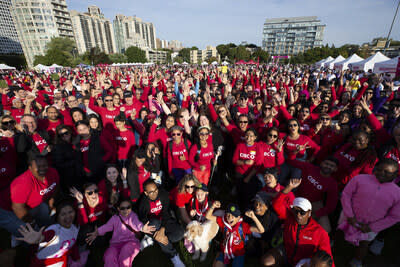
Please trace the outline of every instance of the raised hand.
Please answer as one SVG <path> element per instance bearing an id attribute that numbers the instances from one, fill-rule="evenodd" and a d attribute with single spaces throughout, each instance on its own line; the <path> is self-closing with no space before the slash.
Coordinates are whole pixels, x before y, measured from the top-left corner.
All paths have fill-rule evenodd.
<path id="1" fill-rule="evenodd" d="M 42 234 L 45 228 L 46 227 L 42 227 L 39 231 L 35 231 L 29 223 L 28 223 L 24 226 L 25 225 L 21 225 L 21 226 L 18 230 L 21 234 L 24 237 L 18 237 L 15 239 L 23 241 L 29 244 L 39 244 L 42 238 Z"/>
<path id="2" fill-rule="evenodd" d="M 299 186 L 300 186 L 302 179 L 300 178 L 291 178 L 288 185 L 289 186 L 293 189 L 298 187 Z"/>
<path id="3" fill-rule="evenodd" d="M 123 166 L 121 174 L 121 178 L 123 181 L 127 179 L 127 169 L 128 168 L 124 167 Z"/>
<path id="4" fill-rule="evenodd" d="M 82 202 L 83 200 L 83 196 L 81 192 L 79 191 L 74 187 L 73 186 L 70 190 L 70 194 L 71 192 L 70 196 L 74 197 L 78 202 Z"/>
<path id="5" fill-rule="evenodd" d="M 250 218 L 253 219 L 256 217 L 253 210 L 249 210 L 245 212 L 245 215 Z"/>
<path id="6" fill-rule="evenodd" d="M 141 232 L 149 234 L 152 234 L 155 230 L 156 232 L 156 227 L 154 226 L 149 226 L 149 221 L 144 225 L 143 226 Z"/>
<path id="7" fill-rule="evenodd" d="M 221 205 L 220 201 L 214 201 L 212 205 L 212 208 L 217 209 L 215 208 L 220 208 L 221 206 Z"/>

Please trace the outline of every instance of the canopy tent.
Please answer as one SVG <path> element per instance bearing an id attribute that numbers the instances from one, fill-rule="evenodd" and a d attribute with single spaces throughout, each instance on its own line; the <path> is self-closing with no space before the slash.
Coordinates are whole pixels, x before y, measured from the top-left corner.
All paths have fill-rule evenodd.
<path id="1" fill-rule="evenodd" d="M 229 65 L 230 63 L 226 61 L 224 61 L 220 64 L 225 65 Z"/>
<path id="2" fill-rule="evenodd" d="M 179 63 L 178 62 L 174 62 L 173 65 L 179 65 Z"/>
<path id="3" fill-rule="evenodd" d="M 323 63 L 324 65 L 324 67 L 326 67 L 330 69 L 333 69 L 335 63 L 345 60 L 346 59 L 342 56 L 340 55 L 334 59 L 330 61 L 327 61 Z"/>
<path id="4" fill-rule="evenodd" d="M 214 65 L 218 65 L 218 62 L 216 61 L 214 61 L 210 64 Z"/>
<path id="5" fill-rule="evenodd" d="M 355 63 L 364 60 L 364 59 L 360 57 L 356 54 L 355 53 L 346 59 L 342 61 L 336 62 L 334 65 L 334 69 L 338 71 L 344 70 L 348 69 L 348 64 L 353 63 Z"/>
<path id="6" fill-rule="evenodd" d="M 245 64 L 252 65 L 258 64 L 254 61 L 252 60 L 251 60 L 250 60 Z"/>
<path id="7" fill-rule="evenodd" d="M 328 62 L 334 59 L 334 58 L 330 56 L 326 58 L 321 61 L 320 61 L 314 64 L 318 67 L 324 67 L 324 63 Z"/>
<path id="8" fill-rule="evenodd" d="M 377 52 L 377 53 L 361 61 L 355 63 L 351 63 L 348 65 L 351 70 L 354 71 L 362 71 L 367 72 L 370 68 L 371 70 L 373 69 L 375 64 L 381 62 L 389 60 L 390 58 L 387 57 L 380 52 Z"/>
<path id="9" fill-rule="evenodd" d="M 16 70 L 16 68 L 14 67 L 9 66 L 5 64 L 0 64 L 0 70 Z"/>
<path id="10" fill-rule="evenodd" d="M 375 64 L 373 70 L 374 73 L 396 73 L 397 65 L 399 64 L 400 56 L 394 58 L 389 60 L 376 63 Z"/>
<path id="11" fill-rule="evenodd" d="M 50 67 L 49 66 L 41 65 L 43 64 L 39 64 L 34 67 L 34 68 L 39 70 L 40 71 L 48 71 Z"/>
<path id="12" fill-rule="evenodd" d="M 239 60 L 241 61 L 238 61 L 234 64 L 241 65 L 245 64 L 247 63 L 243 60 Z"/>
<path id="13" fill-rule="evenodd" d="M 48 67 L 53 68 L 62 68 L 64 67 L 56 64 L 52 64 L 52 65 Z"/>
<path id="14" fill-rule="evenodd" d="M 204 61 L 200 64 L 204 66 L 207 65 L 208 65 L 208 63 Z"/>
<path id="15" fill-rule="evenodd" d="M 189 63 L 185 62 L 183 62 L 182 65 L 189 65 Z"/>

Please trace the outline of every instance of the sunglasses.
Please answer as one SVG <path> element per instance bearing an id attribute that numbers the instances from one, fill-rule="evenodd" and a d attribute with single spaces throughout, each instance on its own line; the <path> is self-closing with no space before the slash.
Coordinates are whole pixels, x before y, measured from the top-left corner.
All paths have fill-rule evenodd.
<path id="1" fill-rule="evenodd" d="M 114 100 L 110 99 L 107 99 L 103 101 L 107 102 L 112 102 Z"/>
<path id="2" fill-rule="evenodd" d="M 321 118 L 322 121 L 330 121 L 330 118 L 326 117 Z"/>
<path id="3" fill-rule="evenodd" d="M 125 206 L 127 207 L 121 207 L 118 209 L 122 211 L 126 210 L 129 210 L 133 207 L 129 206 Z"/>
<path id="4" fill-rule="evenodd" d="M 265 107 L 265 110 L 271 110 L 273 108 L 269 107 Z"/>
<path id="5" fill-rule="evenodd" d="M 209 133 L 199 133 L 200 136 L 205 136 L 209 135 Z"/>
<path id="6" fill-rule="evenodd" d="M 224 110 L 219 110 L 218 113 L 220 113 L 224 112 Z"/>
<path id="7" fill-rule="evenodd" d="M 372 91 L 368 91 L 367 94 L 373 94 L 373 92 Z"/>
<path id="8" fill-rule="evenodd" d="M 2 124 L 5 125 L 12 125 L 16 123 L 15 121 L 11 120 L 7 121 L 3 121 Z"/>
<path id="9" fill-rule="evenodd" d="M 181 136 L 181 133 L 173 133 L 172 136 Z"/>
<path id="10" fill-rule="evenodd" d="M 289 124 L 288 127 L 298 127 L 298 125 L 296 124 Z"/>
<path id="11" fill-rule="evenodd" d="M 246 98 L 240 98 L 240 100 L 244 101 L 248 99 Z"/>
<path id="12" fill-rule="evenodd" d="M 94 194 L 94 193 L 97 194 L 100 192 L 98 191 L 100 190 L 96 189 L 93 191 L 87 191 L 86 194 L 90 196 Z"/>
<path id="13" fill-rule="evenodd" d="M 300 209 L 295 209 L 293 208 L 292 210 L 296 215 L 299 214 L 302 216 L 303 216 L 308 212 Z"/>
<path id="14" fill-rule="evenodd" d="M 239 121 L 240 125 L 241 123 L 246 124 L 249 122 L 247 121 Z"/>
<path id="15" fill-rule="evenodd" d="M 66 132 L 60 133 L 59 132 L 59 136 L 62 136 L 60 137 L 65 136 L 70 135 L 70 134 L 67 130 Z"/>
<path id="16" fill-rule="evenodd" d="M 190 185 L 185 185 L 185 188 L 188 189 L 193 189 L 197 186 L 193 185 L 189 186 Z"/>
<path id="17" fill-rule="evenodd" d="M 171 91 L 166 91 L 166 94 L 171 94 L 173 92 Z"/>
<path id="18" fill-rule="evenodd" d="M 257 105 L 262 105 L 262 102 L 256 102 Z"/>
<path id="19" fill-rule="evenodd" d="M 279 136 L 277 135 L 269 134 L 268 137 L 277 138 Z"/>

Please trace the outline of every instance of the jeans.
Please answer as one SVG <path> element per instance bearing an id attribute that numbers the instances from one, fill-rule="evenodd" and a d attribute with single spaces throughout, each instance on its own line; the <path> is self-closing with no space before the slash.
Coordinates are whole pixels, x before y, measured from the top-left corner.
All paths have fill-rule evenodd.
<path id="1" fill-rule="evenodd" d="M 20 237 L 22 236 L 18 230 L 21 226 L 27 224 L 18 218 L 13 211 L 4 210 L 0 208 L 0 227 L 3 228 L 15 236 Z M 39 227 L 48 226 L 53 223 L 52 218 L 51 220 L 49 208 L 47 203 L 41 203 L 40 205 L 28 211 L 33 218 L 36 222 Z"/>
<path id="2" fill-rule="evenodd" d="M 172 244 L 173 243 L 180 241 L 183 237 L 184 233 L 184 231 L 180 224 L 174 221 L 170 221 L 165 224 L 165 234 L 168 238 L 168 244 L 166 245 L 160 244 L 162 243 L 157 242 L 160 246 L 163 252 L 169 256 L 170 258 L 174 257 L 177 253 L 175 249 Z M 149 223 L 149 226 L 155 226 L 157 232 L 161 227 L 161 221 L 156 219 L 151 219 Z"/>

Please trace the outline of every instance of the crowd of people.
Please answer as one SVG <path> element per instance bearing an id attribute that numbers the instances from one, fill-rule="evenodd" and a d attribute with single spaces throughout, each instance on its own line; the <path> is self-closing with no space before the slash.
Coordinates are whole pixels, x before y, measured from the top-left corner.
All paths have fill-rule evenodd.
<path id="1" fill-rule="evenodd" d="M 217 225 L 219 233 L 211 243 L 218 247 L 213 266 L 244 266 L 245 257 L 255 258 L 261 266 L 334 267 L 333 242 L 341 235 L 356 248 L 349 266 L 360 267 L 369 249 L 379 255 L 386 234 L 400 219 L 399 165 L 400 161 L 400 95 L 390 75 L 378 75 L 371 72 L 334 71 L 307 66 L 269 64 L 246 66 L 176 66 L 158 65 L 127 67 L 110 67 L 73 68 L 50 74 L 33 71 L 14 71 L 0 73 L 7 86 L 1 89 L 0 150 L 0 227 L 6 230 L 11 238 L 11 246 L 26 249 L 31 266 L 100 266 L 94 254 L 104 251 L 104 266 L 132 266 L 135 256 L 148 247 L 158 245 L 175 266 L 184 266 L 176 242 L 182 242 L 195 261 L 207 259 L 207 251 L 193 250 L 193 243 L 184 237 L 186 226 L 195 221 L 204 226 L 198 234 Z"/>

